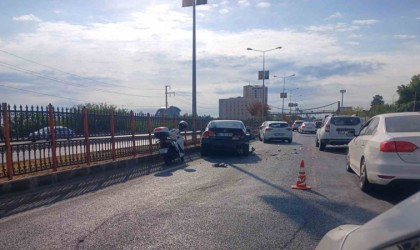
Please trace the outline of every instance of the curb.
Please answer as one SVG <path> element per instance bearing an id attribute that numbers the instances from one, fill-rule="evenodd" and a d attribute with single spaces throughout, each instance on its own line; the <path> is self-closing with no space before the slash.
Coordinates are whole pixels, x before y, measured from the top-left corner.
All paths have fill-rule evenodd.
<path id="1" fill-rule="evenodd" d="M 69 180 L 81 177 L 89 176 L 114 170 L 132 168 L 137 168 L 146 165 L 154 165 L 151 163 L 157 163 L 163 169 L 161 165 L 164 164 L 159 154 L 156 154 L 133 159 L 117 161 L 84 167 L 75 169 L 59 171 L 54 173 L 50 173 L 43 175 L 35 176 L 13 181 L 2 183 L 0 183 L 0 195 L 24 191 L 34 189 L 40 187 L 63 182 Z M 188 148 L 188 154 L 196 153 L 200 147 L 198 146 Z M 190 155 L 188 155 L 189 160 L 193 160 Z"/>

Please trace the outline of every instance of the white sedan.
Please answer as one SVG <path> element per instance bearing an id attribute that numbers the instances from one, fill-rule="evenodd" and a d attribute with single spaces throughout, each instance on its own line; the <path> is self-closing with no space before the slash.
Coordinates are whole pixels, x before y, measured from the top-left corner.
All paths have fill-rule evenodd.
<path id="1" fill-rule="evenodd" d="M 301 133 L 316 133 L 316 126 L 314 122 L 303 122 L 301 126 L 299 127 L 298 132 Z"/>
<path id="2" fill-rule="evenodd" d="M 288 143 L 291 143 L 293 139 L 293 135 L 292 130 L 287 122 L 281 121 L 265 121 L 259 128 L 259 139 L 265 143 L 266 142 L 270 140 L 287 140 Z"/>
<path id="3" fill-rule="evenodd" d="M 346 167 L 349 172 L 354 171 L 359 177 L 360 188 L 364 191 L 368 191 L 373 184 L 386 185 L 397 182 L 420 181 L 420 112 L 405 112 L 403 113 L 393 113 L 377 115 L 370 119 L 362 128 L 358 136 L 353 139 L 348 145 L 348 151 Z"/>

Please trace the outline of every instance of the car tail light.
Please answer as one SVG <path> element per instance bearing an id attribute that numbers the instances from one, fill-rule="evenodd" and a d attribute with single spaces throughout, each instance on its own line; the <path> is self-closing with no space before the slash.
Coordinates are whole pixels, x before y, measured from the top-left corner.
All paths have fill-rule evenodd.
<path id="1" fill-rule="evenodd" d="M 271 128 L 266 128 L 265 132 L 266 131 L 271 131 L 273 129 Z"/>
<path id="2" fill-rule="evenodd" d="M 301 125 L 301 128 L 305 128 L 305 125 Z"/>
<path id="3" fill-rule="evenodd" d="M 207 138 L 216 136 L 214 135 L 216 134 L 212 131 L 207 131 L 203 133 L 202 138 Z"/>
<path id="4" fill-rule="evenodd" d="M 325 128 L 325 132 L 330 132 L 330 124 L 326 124 Z"/>
<path id="5" fill-rule="evenodd" d="M 392 179 L 396 177 L 394 176 L 380 175 L 378 175 L 379 178 L 386 179 Z"/>
<path id="6" fill-rule="evenodd" d="M 380 144 L 380 151 L 383 152 L 414 152 L 417 148 L 418 147 L 414 144 L 410 142 L 402 141 L 385 141 Z"/>

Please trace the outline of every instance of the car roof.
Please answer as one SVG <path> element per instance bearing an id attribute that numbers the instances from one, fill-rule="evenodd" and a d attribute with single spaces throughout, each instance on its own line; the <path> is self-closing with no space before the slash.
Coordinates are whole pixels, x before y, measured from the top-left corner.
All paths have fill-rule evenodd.
<path id="1" fill-rule="evenodd" d="M 274 123 L 288 123 L 285 121 L 265 121 L 269 124 Z"/>
<path id="2" fill-rule="evenodd" d="M 209 122 L 217 122 L 215 123 L 222 122 L 235 122 L 244 123 L 240 120 L 212 120 Z"/>
<path id="3" fill-rule="evenodd" d="M 397 113 L 389 113 L 377 115 L 377 117 L 382 117 L 386 118 L 389 117 L 394 117 L 411 116 L 416 116 L 420 115 L 420 112 L 401 112 Z"/>

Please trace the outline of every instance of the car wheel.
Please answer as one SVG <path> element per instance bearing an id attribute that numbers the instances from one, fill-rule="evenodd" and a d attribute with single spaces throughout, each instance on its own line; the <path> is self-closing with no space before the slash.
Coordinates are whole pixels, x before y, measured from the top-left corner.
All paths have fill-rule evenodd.
<path id="1" fill-rule="evenodd" d="M 321 140 L 319 146 L 319 150 L 321 151 L 325 151 L 326 143 Z"/>
<path id="2" fill-rule="evenodd" d="M 293 139 L 292 141 L 292 138 L 291 138 L 287 140 L 289 144 L 292 143 Z"/>
<path id="3" fill-rule="evenodd" d="M 361 163 L 360 170 L 359 185 L 361 190 L 365 192 L 370 191 L 372 187 L 372 185 L 373 184 L 369 183 L 367 176 L 366 163 L 364 158 L 363 158 Z"/>
<path id="4" fill-rule="evenodd" d="M 182 162 L 186 161 L 185 160 L 184 156 L 179 158 L 181 159 L 181 163 Z"/>
<path id="5" fill-rule="evenodd" d="M 319 142 L 317 138 L 314 140 L 316 141 L 315 146 L 318 147 L 319 147 Z"/>
<path id="6" fill-rule="evenodd" d="M 350 159 L 349 152 L 347 153 L 346 162 L 346 168 L 347 172 L 348 172 L 352 173 L 353 171 L 350 165 Z"/>
<path id="7" fill-rule="evenodd" d="M 259 140 L 262 141 L 261 133 L 259 133 Z"/>
<path id="8" fill-rule="evenodd" d="M 264 136 L 262 139 L 263 143 L 267 143 L 268 142 L 268 138 L 267 140 Z"/>

